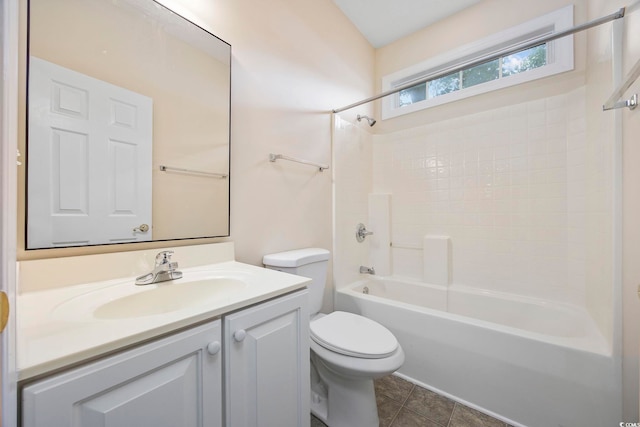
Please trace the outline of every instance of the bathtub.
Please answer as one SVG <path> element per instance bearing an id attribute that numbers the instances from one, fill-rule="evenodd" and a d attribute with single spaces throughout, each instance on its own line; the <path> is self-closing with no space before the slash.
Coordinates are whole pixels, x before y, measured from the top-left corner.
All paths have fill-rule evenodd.
<path id="1" fill-rule="evenodd" d="M 358 313 L 381 323 L 393 332 L 405 351 L 406 361 L 398 373 L 401 377 L 515 425 L 534 427 L 564 426 L 593 426 L 618 425 L 620 414 L 619 368 L 611 354 L 610 346 L 603 338 L 585 310 L 569 304 L 553 303 L 544 300 L 478 290 L 456 285 L 444 287 L 390 278 L 375 278 L 355 283 L 336 291 L 335 309 Z"/>

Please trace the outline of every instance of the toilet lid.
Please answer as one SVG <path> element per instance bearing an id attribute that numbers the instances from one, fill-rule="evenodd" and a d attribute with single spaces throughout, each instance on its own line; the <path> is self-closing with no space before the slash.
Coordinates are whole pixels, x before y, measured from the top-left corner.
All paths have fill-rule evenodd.
<path id="1" fill-rule="evenodd" d="M 321 346 L 335 352 L 349 356 L 364 358 L 385 358 L 397 350 L 398 343 L 394 335 L 386 328 L 373 320 L 352 313 L 337 311 L 310 322 L 310 334 L 312 339 Z"/>

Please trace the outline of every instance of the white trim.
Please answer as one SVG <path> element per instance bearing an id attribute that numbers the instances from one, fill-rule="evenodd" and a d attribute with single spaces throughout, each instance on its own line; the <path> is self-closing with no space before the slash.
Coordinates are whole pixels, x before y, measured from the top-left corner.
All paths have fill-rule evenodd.
<path id="1" fill-rule="evenodd" d="M 623 203 L 624 191 L 623 148 L 624 144 L 623 125 L 623 110 L 617 109 L 607 114 L 613 114 L 612 191 L 612 237 L 612 282 L 613 286 L 612 295 L 612 353 L 614 357 L 614 369 L 615 383 L 619 385 L 615 390 L 616 395 L 616 401 L 620 402 L 621 419 L 624 419 L 625 397 L 627 393 L 632 395 L 633 405 L 637 409 L 638 390 L 637 367 L 638 360 L 630 360 L 631 370 L 623 364 L 624 346 L 624 333 L 623 289 L 624 285 L 623 276 L 623 217 L 624 207 Z M 623 44 L 625 20 L 618 20 L 613 23 L 611 30 L 612 82 L 613 87 L 617 87 L 621 84 L 623 77 Z M 629 384 L 633 384 L 630 389 L 627 388 Z M 630 370 L 627 374 L 626 369 Z"/>
<path id="2" fill-rule="evenodd" d="M 388 75 L 382 78 L 382 89 L 386 91 L 420 77 L 424 77 L 456 62 L 485 54 L 491 51 L 497 52 L 502 48 L 524 39 L 549 33 L 557 32 L 573 27 L 573 5 L 569 5 L 560 9 L 485 38 L 462 46 L 456 49 Z M 387 119 L 499 89 L 538 79 L 574 69 L 573 52 L 573 36 L 571 35 L 548 43 L 548 65 L 532 70 L 460 90 L 406 106 L 402 107 L 397 106 L 398 94 L 382 99 L 382 120 Z"/>
<path id="3" fill-rule="evenodd" d="M 16 160 L 18 131 L 18 76 L 19 4 L 18 0 L 0 0 L 0 52 L 3 78 L 0 88 L 0 201 L 2 208 L 0 215 L 0 288 L 9 296 L 10 310 L 9 322 L 4 332 L 0 336 L 0 351 L 2 380 L 0 397 L 2 402 L 0 424 L 6 426 L 17 426 L 16 348 L 15 342 L 16 318 L 15 314 L 17 229 L 17 164 Z"/>

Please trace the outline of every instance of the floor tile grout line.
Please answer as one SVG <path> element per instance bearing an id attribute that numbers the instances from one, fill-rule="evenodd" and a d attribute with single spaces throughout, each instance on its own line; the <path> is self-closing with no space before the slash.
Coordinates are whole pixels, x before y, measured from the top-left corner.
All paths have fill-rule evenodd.
<path id="1" fill-rule="evenodd" d="M 446 427 L 451 427 L 451 422 L 453 418 L 453 415 L 455 411 L 457 406 L 459 403 L 456 401 L 454 401 L 454 405 L 453 410 L 452 410 L 448 420 L 447 425 Z"/>
<path id="2" fill-rule="evenodd" d="M 450 415 L 445 426 L 437 421 L 426 415 L 420 412 L 406 408 L 406 409 L 427 419 L 439 425 L 439 426 L 448 427 L 453 414 L 453 408 Z M 441 395 L 423 387 L 414 384 L 412 390 L 410 394 L 417 388 L 430 391 L 435 394 L 439 396 L 443 396 Z M 454 402 L 454 410 L 455 408 L 456 401 L 446 398 L 451 401 Z M 409 395 L 405 401 L 406 404 L 407 399 L 408 401 Z M 404 404 L 403 402 L 403 406 L 404 408 Z"/>
<path id="3" fill-rule="evenodd" d="M 417 386 L 413 383 L 410 391 L 409 391 L 403 401 L 402 401 L 398 410 L 393 417 L 390 422 L 388 426 L 388 427 L 392 427 L 396 419 L 402 410 L 404 408 L 407 401 Z"/>
<path id="4" fill-rule="evenodd" d="M 420 386 L 413 384 L 412 385 L 411 390 L 408 392 L 406 397 L 405 397 L 401 400 L 396 399 L 391 396 L 383 391 L 381 391 L 381 394 L 391 400 L 398 403 L 402 406 L 404 406 L 414 389 Z"/>
<path id="5" fill-rule="evenodd" d="M 387 427 L 392 427 L 396 419 L 401 411 L 403 407 L 401 405 L 400 407 L 396 412 L 389 423 Z"/>
<path id="6" fill-rule="evenodd" d="M 401 404 L 401 408 L 404 407 L 409 398 L 415 390 L 417 386 L 414 384 L 412 384 L 412 388 L 411 389 L 407 394 L 407 395 L 404 399 Z"/>
<path id="7" fill-rule="evenodd" d="M 407 411 L 417 415 L 422 418 L 426 419 L 431 422 L 441 427 L 449 427 L 445 425 L 444 425 L 437 421 L 431 418 L 423 413 L 411 409 L 404 406 L 400 409 L 404 409 Z M 448 423 L 451 420 L 449 419 Z"/>
<path id="8" fill-rule="evenodd" d="M 453 414 L 453 408 L 445 426 L 444 425 L 435 420 L 421 412 L 408 408 L 406 405 L 407 402 L 411 396 L 411 395 L 417 388 L 424 389 L 424 388 L 419 386 L 413 383 L 410 391 L 407 396 L 402 403 L 400 408 L 395 415 L 389 425 L 389 427 L 393 427 L 393 424 L 399 414 L 403 409 L 417 415 L 430 421 L 439 426 L 445 427 L 449 427 Z M 454 410 L 457 402 L 453 401 L 454 403 Z"/>

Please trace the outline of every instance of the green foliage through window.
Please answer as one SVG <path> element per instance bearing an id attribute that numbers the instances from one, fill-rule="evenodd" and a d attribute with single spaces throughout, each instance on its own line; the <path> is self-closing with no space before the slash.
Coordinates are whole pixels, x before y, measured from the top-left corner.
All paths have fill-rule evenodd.
<path id="1" fill-rule="evenodd" d="M 429 81 L 429 88 L 428 97 L 431 98 L 449 93 L 458 90 L 460 87 L 460 77 L 459 73 L 453 73 L 435 80 Z"/>
<path id="2" fill-rule="evenodd" d="M 401 107 L 407 105 L 426 100 L 426 89 L 427 83 L 423 83 L 404 90 L 399 93 L 399 99 Z"/>
<path id="3" fill-rule="evenodd" d="M 462 88 L 466 88 L 500 78 L 499 71 L 500 67 L 499 62 L 501 60 L 497 59 L 492 61 L 470 68 L 461 71 L 462 77 Z"/>
<path id="4" fill-rule="evenodd" d="M 519 52 L 502 58 L 502 75 L 507 76 L 538 68 L 547 64 L 546 49 L 546 44 L 543 44 L 524 51 Z"/>
<path id="5" fill-rule="evenodd" d="M 399 106 L 401 107 L 430 99 L 456 91 L 524 72 L 547 65 L 547 44 L 543 44 L 472 67 L 423 83 L 414 86 L 399 92 Z"/>

